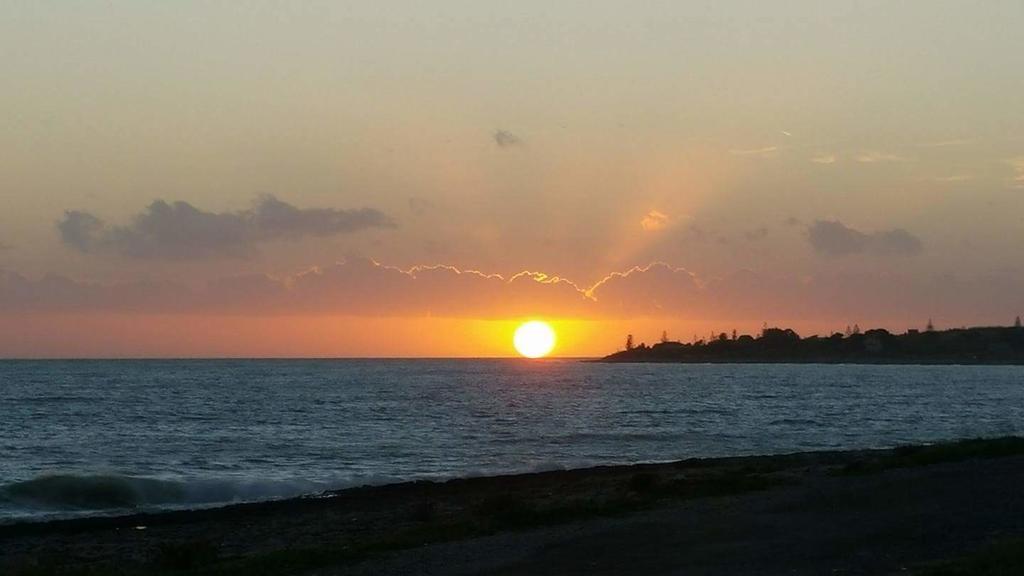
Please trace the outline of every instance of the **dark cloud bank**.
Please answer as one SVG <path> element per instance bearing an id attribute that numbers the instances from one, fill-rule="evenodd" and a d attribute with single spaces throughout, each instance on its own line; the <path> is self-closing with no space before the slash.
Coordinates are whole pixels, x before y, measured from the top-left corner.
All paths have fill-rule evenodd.
<path id="1" fill-rule="evenodd" d="M 251 209 L 232 212 L 207 212 L 182 201 L 169 203 L 162 200 L 154 201 L 126 226 L 110 225 L 88 212 L 68 211 L 57 225 L 63 243 L 81 252 L 116 254 L 129 257 L 176 260 L 215 257 L 243 257 L 253 254 L 258 243 L 276 240 L 343 234 L 371 228 L 390 228 L 396 226 L 391 218 L 377 210 L 368 208 L 349 210 L 322 208 L 299 208 L 268 195 L 260 198 Z"/>

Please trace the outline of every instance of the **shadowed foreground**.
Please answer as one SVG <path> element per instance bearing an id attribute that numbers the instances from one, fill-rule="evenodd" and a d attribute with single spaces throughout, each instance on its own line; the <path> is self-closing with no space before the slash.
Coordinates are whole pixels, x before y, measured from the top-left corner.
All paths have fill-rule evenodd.
<path id="1" fill-rule="evenodd" d="M 0 572 L 18 574 L 293 574 L 867 574 L 1024 574 L 1024 439 L 1006 438 L 887 450 L 699 460 L 665 464 L 598 468 L 525 475 L 362 488 L 333 493 L 332 497 L 235 506 L 213 510 L 0 527 Z"/>

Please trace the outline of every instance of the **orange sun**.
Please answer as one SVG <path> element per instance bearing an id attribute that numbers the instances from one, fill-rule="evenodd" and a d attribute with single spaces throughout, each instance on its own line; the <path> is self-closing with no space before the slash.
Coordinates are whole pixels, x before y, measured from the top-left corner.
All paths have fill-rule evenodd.
<path id="1" fill-rule="evenodd" d="M 514 333 L 513 343 L 517 351 L 523 356 L 529 358 L 539 358 L 548 355 L 554 347 L 556 340 L 555 332 L 550 325 L 542 321 L 529 321 L 519 326 Z"/>

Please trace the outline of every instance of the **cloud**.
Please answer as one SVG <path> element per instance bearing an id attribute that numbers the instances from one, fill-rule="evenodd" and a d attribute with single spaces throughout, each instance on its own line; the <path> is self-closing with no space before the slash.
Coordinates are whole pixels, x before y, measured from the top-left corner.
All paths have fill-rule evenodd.
<path id="1" fill-rule="evenodd" d="M 880 254 L 911 255 L 921 252 L 923 245 L 920 239 L 903 229 L 895 229 L 871 233 L 865 233 L 846 226 L 838 221 L 826 221 L 818 220 L 808 228 L 808 239 L 813 249 L 820 255 L 838 257 L 869 252 Z"/>
<path id="2" fill-rule="evenodd" d="M 150 282 L 130 282 L 109 285 L 81 282 L 59 275 L 49 274 L 37 280 L 32 280 L 16 273 L 0 270 L 0 311 L 29 312 L 99 312 L 108 311 L 131 312 L 147 312 L 186 309 L 194 303 L 188 290 L 180 286 L 168 283 Z"/>
<path id="3" fill-rule="evenodd" d="M 943 183 L 948 183 L 963 182 L 971 180 L 973 177 L 967 174 L 951 174 L 953 175 L 939 176 L 932 178 L 933 181 Z"/>
<path id="4" fill-rule="evenodd" d="M 0 243 L 0 252 L 8 251 L 13 250 L 14 246 L 1 242 Z"/>
<path id="5" fill-rule="evenodd" d="M 522 139 L 516 135 L 506 130 L 500 129 L 493 134 L 493 138 L 497 146 L 501 148 L 508 148 L 522 145 L 523 143 Z"/>
<path id="6" fill-rule="evenodd" d="M 648 231 L 656 231 L 665 228 L 668 224 L 669 219 L 667 215 L 657 210 L 651 210 L 641 219 L 640 224 L 643 230 Z"/>
<path id="7" fill-rule="evenodd" d="M 808 238 L 815 251 L 821 254 L 837 256 L 863 252 L 871 239 L 868 235 L 848 227 L 837 221 L 816 221 L 808 230 Z"/>
<path id="8" fill-rule="evenodd" d="M 257 244 L 276 240 L 331 236 L 372 228 L 391 228 L 396 226 L 391 218 L 379 211 L 368 208 L 349 210 L 318 208 L 301 209 L 269 195 L 259 198 L 251 209 L 233 212 L 214 213 L 201 210 L 184 201 L 169 202 L 156 200 L 124 226 L 109 225 L 88 212 L 68 211 L 56 225 L 64 244 L 84 253 L 111 253 L 129 257 L 177 260 L 213 257 L 246 257 L 255 252 Z"/>
<path id="9" fill-rule="evenodd" d="M 52 275 L 36 280 L 0 270 L 0 310 L 66 312 L 142 312 L 163 314 L 272 315 L 334 314 L 356 316 L 402 316 L 483 317 L 541 314 L 554 316 L 584 315 L 594 304 L 581 287 L 566 279 L 538 272 L 524 271 L 509 277 L 442 265 L 418 266 L 407 269 L 384 265 L 366 258 L 354 257 L 329 266 L 310 269 L 288 277 L 274 277 L 262 274 L 249 274 L 217 279 L 197 288 L 171 283 L 127 283 L 106 285 L 76 281 L 65 277 Z"/>
<path id="10" fill-rule="evenodd" d="M 952 139 L 925 142 L 918 144 L 919 147 L 926 148 L 938 148 L 957 147 L 967 145 L 973 143 L 974 139 L 964 138 Z"/>
<path id="11" fill-rule="evenodd" d="M 754 149 L 731 149 L 729 153 L 739 156 L 753 156 L 763 158 L 768 158 L 774 156 L 779 151 L 779 147 L 775 146 L 768 146 Z"/>
<path id="12" fill-rule="evenodd" d="M 810 159 L 811 162 L 819 164 L 824 164 L 826 165 L 835 163 L 837 160 L 836 156 L 832 154 L 824 154 L 822 155 L 815 156 Z"/>
<path id="13" fill-rule="evenodd" d="M 855 157 L 856 161 L 862 163 L 898 163 L 911 161 L 911 159 L 907 157 L 895 154 L 876 151 L 870 151 L 868 152 L 864 152 Z"/>
<path id="14" fill-rule="evenodd" d="M 744 237 L 748 242 L 752 242 L 760 240 L 768 236 L 769 230 L 765 227 L 760 227 L 756 229 L 744 232 Z"/>
<path id="15" fill-rule="evenodd" d="M 923 248 L 923 244 L 920 239 L 903 228 L 892 229 L 892 230 L 877 232 L 870 236 L 872 247 L 877 251 L 884 253 L 903 255 L 913 255 L 921 252 Z"/>
<path id="16" fill-rule="evenodd" d="M 1024 187 L 1024 156 L 1015 158 L 1006 161 L 1014 171 L 1014 175 L 1012 178 L 1012 184 L 1016 187 Z"/>
<path id="17" fill-rule="evenodd" d="M 56 224 L 63 243 L 73 247 L 82 252 L 92 252 L 99 237 L 103 235 L 104 226 L 101 220 L 88 213 L 79 211 L 66 211 L 63 219 Z"/>
<path id="18" fill-rule="evenodd" d="M 587 289 L 565 278 L 534 271 L 524 271 L 507 277 L 443 265 L 425 265 L 402 269 L 355 256 L 330 266 L 315 268 L 285 277 L 250 274 L 217 279 L 195 289 L 176 283 L 121 283 L 108 285 L 77 281 L 52 274 L 37 280 L 0 270 L 0 312 L 57 312 L 249 315 L 333 315 L 397 317 L 510 317 L 536 315 L 555 317 L 590 317 L 673 313 L 701 308 L 701 288 L 695 274 L 660 262 L 609 274 Z"/>
<path id="19" fill-rule="evenodd" d="M 419 217 L 431 210 L 435 207 L 435 203 L 430 199 L 419 197 L 408 197 L 409 210 Z"/>
<path id="20" fill-rule="evenodd" d="M 787 323 L 842 326 L 857 321 L 887 318 L 903 328 L 907 320 L 923 322 L 927 317 L 1008 320 L 1024 306 L 1024 279 L 1009 272 L 988 276 L 922 276 L 893 272 L 841 271 L 799 275 L 770 270 L 741 270 L 719 277 L 701 278 L 685 269 L 660 262 L 609 274 L 588 288 L 556 276 L 526 271 L 509 277 L 439 265 L 400 269 L 363 258 L 352 259 L 285 277 L 252 274 L 219 279 L 196 288 L 174 283 L 146 282 L 99 284 L 50 275 L 35 280 L 0 269 L 0 317 L 17 316 L 24 323 L 25 315 L 70 314 L 144 314 L 205 316 L 215 323 L 215 317 L 311 317 L 315 316 L 492 318 L 503 319 L 539 315 L 554 318 L 570 317 L 596 319 L 674 318 L 687 324 L 718 324 L 721 330 L 731 329 L 730 324 L 759 324 L 762 319 Z"/>
<path id="21" fill-rule="evenodd" d="M 313 269 L 286 280 L 289 298 L 287 310 L 297 306 L 357 315 L 421 315 L 463 317 L 487 317 L 493 315 L 526 315 L 531 314 L 570 315 L 583 313 L 589 302 L 583 290 L 571 281 L 537 272 L 524 271 L 507 278 L 500 275 L 442 265 L 416 266 L 405 270 L 381 264 L 367 258 L 351 258 L 325 268 Z"/>
<path id="22" fill-rule="evenodd" d="M 701 300 L 701 285 L 696 276 L 683 268 L 677 268 L 661 262 L 656 262 L 643 267 L 635 267 L 625 272 L 613 272 L 586 290 L 586 294 L 595 301 L 596 307 L 604 313 L 613 315 L 624 314 L 652 315 L 663 314 L 676 314 L 699 309 Z"/>

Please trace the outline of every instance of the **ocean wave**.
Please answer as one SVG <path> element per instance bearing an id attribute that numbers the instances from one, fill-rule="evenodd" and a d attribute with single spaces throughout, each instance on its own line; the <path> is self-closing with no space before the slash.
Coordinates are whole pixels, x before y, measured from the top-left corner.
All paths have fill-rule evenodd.
<path id="1" fill-rule="evenodd" d="M 125 476 L 109 475 L 84 476 L 57 474 L 43 476 L 30 480 L 12 483 L 0 489 L 0 498 L 14 503 L 49 508 L 99 509 L 114 508 L 129 508 L 147 505 L 163 505 L 182 502 L 185 494 L 184 486 L 177 482 Z"/>
<path id="2" fill-rule="evenodd" d="M 93 510 L 186 507 L 277 499 L 318 493 L 331 489 L 353 485 L 353 481 L 319 482 L 303 480 L 216 479 L 172 480 L 112 474 L 91 475 L 49 474 L 29 480 L 11 483 L 0 488 L 0 501 L 22 507 L 50 510 Z"/>

